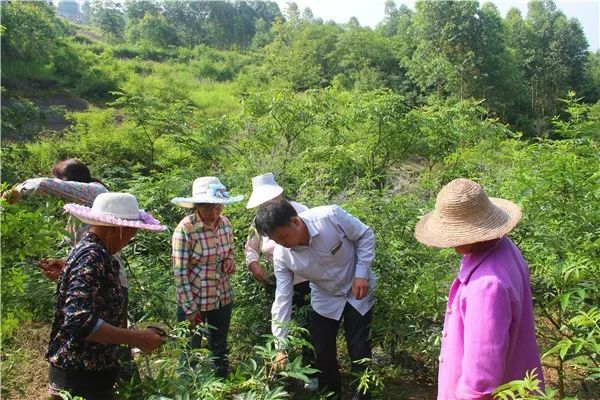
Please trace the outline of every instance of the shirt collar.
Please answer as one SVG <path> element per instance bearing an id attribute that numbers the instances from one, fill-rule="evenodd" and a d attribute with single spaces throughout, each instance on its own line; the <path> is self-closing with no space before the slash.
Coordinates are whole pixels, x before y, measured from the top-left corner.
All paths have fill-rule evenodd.
<path id="1" fill-rule="evenodd" d="M 223 217 L 224 216 L 220 215 L 217 223 L 214 227 L 214 228 L 207 225 L 202 221 L 196 210 L 192 215 L 192 219 L 193 225 L 198 227 L 202 229 L 217 229 L 223 222 Z"/>
<path id="2" fill-rule="evenodd" d="M 83 243 L 87 242 L 90 243 L 94 243 L 101 248 L 104 252 L 110 256 L 112 256 L 99 236 L 92 232 L 88 231 L 87 231 L 81 239 L 79 243 Z"/>
<path id="3" fill-rule="evenodd" d="M 309 236 L 309 242 L 308 246 L 306 246 L 300 245 L 293 248 L 292 250 L 296 250 L 305 249 L 311 245 L 312 241 L 312 240 L 315 236 L 319 235 L 319 232 L 311 221 L 305 219 L 301 217 L 300 217 L 304 223 L 307 228 Z"/>
<path id="4" fill-rule="evenodd" d="M 98 236 L 94 233 L 89 231 L 89 230 L 85 232 L 85 233 L 81 240 L 81 241 L 86 240 L 84 241 L 96 242 L 100 243 L 103 247 L 104 246 L 102 242 Z"/>
<path id="5" fill-rule="evenodd" d="M 494 252 L 505 239 L 506 238 L 501 238 L 491 247 L 485 250 L 478 252 L 471 253 L 464 255 L 461 261 L 461 266 L 459 271 L 457 277 L 460 282 L 464 284 L 468 283 L 469 280 L 472 274 L 491 253 Z"/>

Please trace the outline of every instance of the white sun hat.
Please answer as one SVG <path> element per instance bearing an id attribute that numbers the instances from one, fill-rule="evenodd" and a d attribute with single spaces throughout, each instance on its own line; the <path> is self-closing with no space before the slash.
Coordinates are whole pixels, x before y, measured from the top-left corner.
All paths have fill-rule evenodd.
<path id="1" fill-rule="evenodd" d="M 139 208 L 137 200 L 133 195 L 126 193 L 107 192 L 99 194 L 94 201 L 92 207 L 85 206 L 73 203 L 64 205 L 64 209 L 78 219 L 85 223 L 90 225 L 131 227 L 153 231 L 162 231 L 167 228 L 149 214 Z"/>
<path id="2" fill-rule="evenodd" d="M 452 181 L 443 187 L 437 197 L 435 209 L 421 218 L 415 228 L 415 236 L 418 241 L 431 247 L 455 247 L 499 238 L 505 235 L 515 227 L 522 217 L 522 213 L 518 205 L 508 200 L 497 198 L 489 198 L 478 183 L 464 178 L 460 178 Z"/>
<path id="3" fill-rule="evenodd" d="M 252 179 L 252 184 L 253 190 L 246 206 L 247 209 L 255 208 L 277 197 L 283 193 L 283 188 L 275 182 L 274 173 L 270 172 L 253 178 Z"/>
<path id="4" fill-rule="evenodd" d="M 184 197 L 179 197 L 172 199 L 172 203 L 176 204 L 182 207 L 189 208 L 193 208 L 195 204 L 201 203 L 220 204 L 229 204 L 239 202 L 245 197 L 242 195 L 231 197 L 229 195 L 226 188 L 217 177 L 209 177 L 199 177 L 193 182 L 192 193 L 192 197 L 182 198 Z"/>

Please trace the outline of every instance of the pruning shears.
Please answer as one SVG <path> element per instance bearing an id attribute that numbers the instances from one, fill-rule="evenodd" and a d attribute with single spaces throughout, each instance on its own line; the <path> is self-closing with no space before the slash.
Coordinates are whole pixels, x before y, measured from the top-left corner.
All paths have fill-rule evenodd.
<path id="1" fill-rule="evenodd" d="M 176 340 L 177 338 L 178 337 L 168 334 L 163 328 L 156 326 L 151 325 L 147 326 L 147 329 L 150 329 L 154 331 L 164 340 Z"/>

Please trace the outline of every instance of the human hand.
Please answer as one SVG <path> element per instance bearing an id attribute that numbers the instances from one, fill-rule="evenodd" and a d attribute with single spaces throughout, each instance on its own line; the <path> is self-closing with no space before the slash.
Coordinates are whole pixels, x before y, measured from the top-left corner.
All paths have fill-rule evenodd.
<path id="1" fill-rule="evenodd" d="M 41 269 L 42 273 L 52 281 L 56 281 L 60 275 L 66 264 L 65 260 L 59 259 L 54 259 L 44 260 L 45 259 L 38 261 L 38 267 Z"/>
<path id="2" fill-rule="evenodd" d="M 195 312 L 191 314 L 186 314 L 186 318 L 189 322 L 190 323 L 190 327 L 193 327 L 197 325 L 202 323 L 202 320 L 200 314 L 197 312 Z"/>
<path id="3" fill-rule="evenodd" d="M 137 347 L 145 353 L 150 353 L 157 349 L 163 343 L 163 339 L 157 331 L 152 328 L 136 331 L 137 335 L 135 346 Z"/>
<path id="4" fill-rule="evenodd" d="M 259 282 L 265 283 L 268 281 L 268 277 L 266 273 L 256 261 L 254 261 L 248 267 L 254 279 Z"/>
<path id="5" fill-rule="evenodd" d="M 367 279 L 361 278 L 355 278 L 352 284 L 352 292 L 356 299 L 359 300 L 363 299 L 368 294 L 369 288 L 369 283 Z"/>
<path id="6" fill-rule="evenodd" d="M 272 369 L 275 371 L 280 371 L 284 369 L 286 365 L 287 359 L 287 354 L 284 352 L 278 352 L 272 364 Z"/>
<path id="7" fill-rule="evenodd" d="M 6 200 L 9 204 L 15 204 L 20 198 L 20 192 L 14 188 L 13 188 L 2 193 L 2 198 Z"/>
<path id="8" fill-rule="evenodd" d="M 222 268 L 224 273 L 228 274 L 232 274 L 234 273 L 236 269 L 235 262 L 230 258 L 225 258 L 222 262 Z"/>

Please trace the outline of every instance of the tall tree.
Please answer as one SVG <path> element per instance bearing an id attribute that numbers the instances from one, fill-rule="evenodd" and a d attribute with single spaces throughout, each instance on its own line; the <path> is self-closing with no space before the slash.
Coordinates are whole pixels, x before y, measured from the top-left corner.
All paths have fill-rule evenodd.
<path id="1" fill-rule="evenodd" d="M 270 24 L 262 18 L 260 18 L 256 21 L 255 30 L 255 34 L 252 40 L 252 47 L 255 49 L 261 48 L 273 41 L 274 36 L 270 28 Z"/>
<path id="2" fill-rule="evenodd" d="M 398 14 L 398 9 L 395 2 L 392 0 L 386 0 L 384 7 L 384 20 L 380 23 L 379 28 L 384 35 L 389 36 L 393 36 L 397 34 Z"/>
<path id="3" fill-rule="evenodd" d="M 92 16 L 92 9 L 91 4 L 89 0 L 85 0 L 81 5 L 82 21 L 86 23 L 90 23 Z"/>
<path id="4" fill-rule="evenodd" d="M 493 3 L 484 3 L 478 13 L 483 29 L 482 42 L 480 51 L 479 68 L 481 72 L 480 85 L 475 93 L 478 98 L 485 99 L 485 104 L 487 108 L 498 115 L 505 121 L 515 122 L 516 115 L 526 104 L 526 99 L 523 95 L 525 86 L 523 75 L 507 48 L 505 41 L 504 25 L 500 13 Z"/>
<path id="5" fill-rule="evenodd" d="M 182 43 L 188 46 L 194 46 L 201 43 L 220 48 L 240 47 L 244 48 L 250 45 L 255 34 L 257 21 L 262 18 L 266 24 L 261 26 L 261 33 L 265 38 L 265 33 L 275 20 L 282 16 L 276 2 L 259 2 L 239 1 L 235 2 L 223 1 L 205 1 L 199 1 L 163 2 L 164 14 L 167 19 L 178 31 L 178 35 L 181 39 Z"/>
<path id="6" fill-rule="evenodd" d="M 433 90 L 441 94 L 453 94 L 462 98 L 471 96 L 481 77 L 478 67 L 478 59 L 483 29 L 478 13 L 479 9 L 478 3 L 467 1 L 462 2 L 444 1 L 431 2 L 427 1 L 417 1 L 414 21 L 415 37 L 419 40 L 410 63 L 409 73 L 423 90 Z"/>
<path id="7" fill-rule="evenodd" d="M 528 12 L 527 17 L 524 21 L 516 11 L 510 11 L 505 20 L 507 42 L 518 66 L 522 71 L 527 87 L 529 113 L 536 121 L 537 128 L 539 132 L 549 129 L 547 119 L 557 113 L 559 104 L 557 99 L 566 97 L 568 90 L 572 89 L 579 90 L 584 86 L 584 69 L 588 45 L 582 30 L 578 22 L 574 20 L 568 21 L 563 13 L 557 10 L 555 3 L 550 0 L 543 1 L 531 1 L 528 5 Z"/>
<path id="8" fill-rule="evenodd" d="M 313 23 L 315 19 L 313 12 L 309 7 L 305 7 L 302 13 L 302 20 Z"/>
<path id="9" fill-rule="evenodd" d="M 58 4 L 57 10 L 59 15 L 74 21 L 80 21 L 81 14 L 78 2 L 73 0 L 60 0 Z"/>
<path id="10" fill-rule="evenodd" d="M 348 21 L 346 25 L 349 29 L 355 29 L 360 27 L 360 23 L 358 19 L 354 16 L 352 16 Z"/>
<path id="11" fill-rule="evenodd" d="M 391 39 L 383 36 L 369 28 L 363 27 L 357 27 L 343 32 L 337 41 L 335 51 L 331 54 L 331 58 L 336 61 L 337 69 L 336 73 L 341 75 L 348 87 L 359 86 L 365 89 L 379 89 L 383 87 L 397 88 L 402 74 L 399 61 L 394 52 Z"/>
<path id="12" fill-rule="evenodd" d="M 41 2 L 2 2 L 0 6 L 3 27 L 1 52 L 4 62 L 11 60 L 20 60 L 45 64 L 51 60 L 52 54 L 57 45 L 61 31 L 54 17 L 54 10 L 45 3 Z"/>
<path id="13" fill-rule="evenodd" d="M 127 39 L 132 42 L 144 43 L 152 46 L 163 47 L 179 44 L 176 30 L 163 15 L 161 15 L 146 13 L 144 17 L 138 21 L 129 21 L 127 28 Z"/>
<path id="14" fill-rule="evenodd" d="M 289 2 L 286 9 L 285 14 L 288 23 L 293 26 L 296 26 L 299 22 L 301 18 L 300 13 L 298 6 L 295 2 Z"/>
<path id="15" fill-rule="evenodd" d="M 586 102 L 593 103 L 600 101 L 600 49 L 595 52 L 589 52 L 585 65 L 585 81 L 587 82 L 587 86 L 580 92 Z"/>
<path id="16" fill-rule="evenodd" d="M 109 38 L 113 40 L 122 40 L 124 37 L 124 32 L 126 23 L 120 4 L 113 1 L 109 1 L 93 0 L 92 5 L 92 22 L 101 29 L 104 34 Z"/>
<path id="17" fill-rule="evenodd" d="M 161 11 L 161 7 L 158 1 L 152 0 L 125 0 L 124 4 L 124 8 L 125 14 L 128 20 L 141 20 L 147 14 L 151 14 L 158 15 Z"/>

